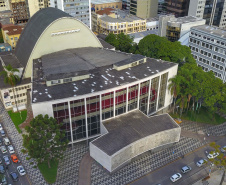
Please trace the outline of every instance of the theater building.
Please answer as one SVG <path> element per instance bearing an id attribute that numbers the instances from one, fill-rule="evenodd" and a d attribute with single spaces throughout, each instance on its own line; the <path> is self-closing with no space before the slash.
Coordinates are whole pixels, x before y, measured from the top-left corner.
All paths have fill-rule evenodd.
<path id="1" fill-rule="evenodd" d="M 129 157 L 131 158 L 147 150 L 155 148 L 161 145 L 167 146 L 179 141 L 180 133 L 180 129 L 170 116 L 160 116 L 158 120 L 153 121 L 149 116 L 156 114 L 163 113 L 167 110 L 172 101 L 172 97 L 168 89 L 169 79 L 173 77 L 177 74 L 178 64 L 150 58 L 137 54 L 126 53 L 103 48 L 100 42 L 90 29 L 86 25 L 65 13 L 59 10 L 52 8 L 47 8 L 39 11 L 31 18 L 21 35 L 16 48 L 15 55 L 17 59 L 23 67 L 22 79 L 31 79 L 31 103 L 34 117 L 40 114 L 47 114 L 55 118 L 59 123 L 63 123 L 62 130 L 66 130 L 66 136 L 70 144 L 108 134 L 109 132 L 104 122 L 116 119 L 121 119 L 120 116 L 127 117 L 131 115 L 137 115 L 144 124 L 141 122 L 135 126 L 147 128 L 150 132 L 137 136 L 136 139 L 124 144 L 129 145 L 136 141 L 143 141 L 144 137 L 149 136 L 155 133 L 163 133 L 165 140 L 144 149 Z M 116 169 L 129 159 L 125 159 L 107 170 L 112 171 Z M 169 132 L 172 128 L 176 132 Z M 152 140 L 147 140 L 147 144 Z M 119 146 L 116 150 L 120 150 Z M 99 160 L 93 156 L 97 161 Z"/>

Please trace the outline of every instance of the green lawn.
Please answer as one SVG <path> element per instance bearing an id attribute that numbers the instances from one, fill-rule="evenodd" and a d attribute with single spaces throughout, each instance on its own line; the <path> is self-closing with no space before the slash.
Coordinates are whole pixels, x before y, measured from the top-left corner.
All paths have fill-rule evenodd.
<path id="1" fill-rule="evenodd" d="M 38 167 L 46 181 L 47 182 L 50 184 L 54 183 L 56 181 L 57 171 L 58 165 L 58 161 L 51 161 L 50 166 L 51 164 L 51 168 L 49 168 L 47 163 L 44 163 L 38 164 Z"/>
<path id="2" fill-rule="evenodd" d="M 20 134 L 21 132 L 21 131 L 19 127 L 19 125 L 25 121 L 27 116 L 27 110 L 25 110 L 21 111 L 21 116 L 20 118 L 20 113 L 18 112 L 14 112 L 11 110 L 12 111 L 8 111 L 8 113 L 17 129 Z M 22 116 L 22 120 L 21 118 Z"/>
<path id="3" fill-rule="evenodd" d="M 216 113 L 214 115 L 214 119 L 211 113 L 204 107 L 202 107 L 199 111 L 193 112 L 195 111 L 190 111 L 186 112 L 186 110 L 182 115 L 181 119 L 195 121 L 195 122 L 206 123 L 216 125 L 221 124 L 225 122 L 226 122 L 226 119 L 225 119 Z M 179 115 L 175 113 L 176 114 L 170 113 L 170 115 L 174 118 L 179 118 Z"/>

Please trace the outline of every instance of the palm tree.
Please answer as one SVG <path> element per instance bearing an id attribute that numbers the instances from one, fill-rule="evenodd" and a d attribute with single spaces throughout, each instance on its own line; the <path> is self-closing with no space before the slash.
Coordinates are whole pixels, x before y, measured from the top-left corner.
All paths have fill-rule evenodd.
<path id="1" fill-rule="evenodd" d="M 15 72 L 19 72 L 19 70 L 14 68 L 11 68 L 13 67 L 9 64 L 8 66 L 4 66 L 4 70 L 0 72 L 0 76 L 2 75 L 4 78 L 4 83 L 6 84 L 10 84 L 8 85 L 12 86 L 13 92 L 14 98 L 15 96 L 15 100 L 17 111 L 18 111 L 17 101 L 16 98 L 14 88 L 20 79 L 18 75 L 15 75 Z"/>
<path id="2" fill-rule="evenodd" d="M 170 83 L 168 88 L 173 96 L 173 105 L 174 103 L 173 107 L 174 105 L 173 109 L 173 113 L 174 113 L 176 104 L 176 100 L 179 93 L 180 93 L 181 77 L 178 75 L 173 78 L 169 79 L 169 81 Z"/>

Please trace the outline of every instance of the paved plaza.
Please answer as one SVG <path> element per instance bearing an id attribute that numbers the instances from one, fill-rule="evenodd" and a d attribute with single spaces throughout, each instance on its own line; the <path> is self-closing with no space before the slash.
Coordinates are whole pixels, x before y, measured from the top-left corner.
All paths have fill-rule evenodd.
<path id="1" fill-rule="evenodd" d="M 126 184 L 148 173 L 169 163 L 203 145 L 205 143 L 200 140 L 195 138 L 184 137 L 182 136 L 179 142 L 172 147 L 155 153 L 147 152 L 136 158 L 130 163 L 115 173 L 111 174 L 96 162 L 92 162 L 91 173 L 91 185 L 107 185 Z M 78 184 L 79 165 L 82 158 L 88 151 L 88 147 L 86 142 L 82 142 L 69 147 L 65 153 L 64 159 L 60 161 L 59 166 L 57 180 L 55 185 L 74 185 Z M 27 171 L 31 184 L 40 185 L 47 184 L 43 178 L 39 170 L 34 168 L 28 163 L 32 162 L 26 160 L 27 155 L 25 155 L 21 152 L 22 146 L 22 135 L 18 133 L 8 114 L 4 109 L 2 104 L 0 102 L 0 118 L 12 142 L 13 143 L 20 158 Z M 180 126 L 184 129 L 196 133 L 201 130 L 205 133 L 218 136 L 226 135 L 226 123 L 218 126 L 214 126 L 186 121 L 184 121 Z"/>

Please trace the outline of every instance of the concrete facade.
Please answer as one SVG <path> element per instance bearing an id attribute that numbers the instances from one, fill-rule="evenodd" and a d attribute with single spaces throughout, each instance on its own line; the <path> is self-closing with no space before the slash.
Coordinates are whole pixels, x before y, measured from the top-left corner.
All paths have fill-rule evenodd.
<path id="1" fill-rule="evenodd" d="M 99 140 L 102 136 L 95 140 L 90 143 L 90 156 L 92 157 L 105 168 L 110 172 L 113 172 L 117 170 L 127 164 L 134 158 L 137 156 L 150 150 L 151 151 L 161 149 L 171 145 L 177 142 L 179 142 L 181 130 L 181 128 L 174 122 L 176 126 L 176 128 L 174 128 L 167 130 L 155 133 L 143 138 L 139 139 L 123 148 L 111 155 L 110 155 L 106 153 L 97 146 L 95 145 L 95 141 Z M 152 120 L 152 117 L 148 118 Z M 106 137 L 109 134 L 105 134 Z M 160 123 L 155 123 L 158 124 L 162 124 Z M 169 117 L 169 119 L 173 119 L 171 118 Z"/>
<path id="2" fill-rule="evenodd" d="M 28 78 L 31 77 L 32 73 L 32 63 L 33 59 L 39 58 L 43 55 L 55 52 L 66 49 L 74 48 L 89 47 L 102 47 L 102 46 L 99 41 L 95 36 L 84 23 L 80 22 L 80 21 L 73 18 L 60 18 L 47 27 L 38 40 L 29 58 L 24 74 L 24 78 Z M 70 30 L 78 30 L 78 31 L 71 33 L 65 32 L 65 34 L 62 34 L 54 36 L 51 34 L 54 33 L 67 31 Z M 45 43 L 49 43 L 48 45 Z"/>

